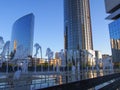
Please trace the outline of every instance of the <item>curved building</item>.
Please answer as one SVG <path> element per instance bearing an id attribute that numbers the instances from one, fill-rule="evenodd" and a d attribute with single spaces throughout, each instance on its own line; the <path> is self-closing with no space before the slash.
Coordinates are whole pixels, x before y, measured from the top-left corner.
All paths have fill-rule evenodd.
<path id="1" fill-rule="evenodd" d="M 12 31 L 11 42 L 11 50 L 12 52 L 16 52 L 15 57 L 16 58 L 25 58 L 30 55 L 32 55 L 33 47 L 33 42 L 34 28 L 34 16 L 31 12 L 30 14 L 24 16 L 18 19 L 13 25 Z"/>

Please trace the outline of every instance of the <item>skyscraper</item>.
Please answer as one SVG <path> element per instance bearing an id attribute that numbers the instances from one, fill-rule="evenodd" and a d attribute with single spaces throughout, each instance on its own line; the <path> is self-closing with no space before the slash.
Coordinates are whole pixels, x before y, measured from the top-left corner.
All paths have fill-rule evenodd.
<path id="1" fill-rule="evenodd" d="M 106 12 L 110 15 L 106 18 L 113 21 L 109 24 L 110 41 L 111 43 L 112 57 L 114 65 L 114 67 L 120 67 L 120 0 L 105 0 Z"/>
<path id="2" fill-rule="evenodd" d="M 92 36 L 91 24 L 90 11 L 89 0 L 64 0 L 64 43 L 65 49 L 70 50 L 78 50 L 82 49 L 89 50 L 91 49 L 92 51 L 93 47 Z"/>
<path id="3" fill-rule="evenodd" d="M 15 55 L 16 57 L 14 58 L 25 58 L 30 55 L 32 55 L 33 47 L 33 42 L 34 28 L 34 15 L 31 13 L 22 17 L 17 20 L 16 21 L 13 25 L 12 31 L 11 42 L 11 49 L 12 53 L 14 51 L 16 51 L 16 55 Z"/>

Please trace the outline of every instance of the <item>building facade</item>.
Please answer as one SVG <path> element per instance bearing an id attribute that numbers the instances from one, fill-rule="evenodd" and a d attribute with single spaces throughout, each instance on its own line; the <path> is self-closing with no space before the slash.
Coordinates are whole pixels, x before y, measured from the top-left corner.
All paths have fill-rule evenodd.
<path id="1" fill-rule="evenodd" d="M 109 26 L 110 40 L 112 53 L 112 57 L 114 65 L 114 67 L 119 67 L 120 65 L 120 0 L 105 0 L 106 12 L 110 15 L 106 18 L 113 21 L 109 24 Z"/>
<path id="2" fill-rule="evenodd" d="M 97 67 L 102 68 L 102 53 L 100 51 L 96 50 L 95 51 L 95 59 L 96 67 L 99 66 Z"/>
<path id="3" fill-rule="evenodd" d="M 92 35 L 91 24 L 90 11 L 90 7 L 89 0 L 64 0 L 64 43 L 65 49 L 70 50 L 77 50 L 84 49 L 88 50 L 91 49 L 92 51 L 93 47 Z"/>
<path id="4" fill-rule="evenodd" d="M 95 51 L 95 57 L 97 60 L 102 59 L 102 53 L 100 51 L 96 50 Z"/>
<path id="5" fill-rule="evenodd" d="M 12 31 L 11 42 L 11 52 L 15 52 L 15 57 L 13 58 L 25 58 L 29 56 L 29 55 L 32 56 L 33 46 L 33 42 L 34 28 L 34 15 L 31 13 L 22 17 L 17 20 L 16 21 L 13 25 Z"/>

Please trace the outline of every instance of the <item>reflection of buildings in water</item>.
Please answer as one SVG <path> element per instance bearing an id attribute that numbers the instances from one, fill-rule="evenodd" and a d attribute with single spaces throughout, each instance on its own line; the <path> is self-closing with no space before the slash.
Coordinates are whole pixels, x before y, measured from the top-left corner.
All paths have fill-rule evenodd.
<path id="1" fill-rule="evenodd" d="M 88 74 L 89 73 L 85 72 L 83 74 L 82 72 L 81 79 L 83 80 L 88 78 Z"/>
<path id="2" fill-rule="evenodd" d="M 103 76 L 104 74 L 104 72 L 102 71 L 100 71 L 100 76 Z"/>
<path id="3" fill-rule="evenodd" d="M 97 77 L 97 73 L 95 73 L 97 72 L 93 73 L 94 78 Z"/>
<path id="4" fill-rule="evenodd" d="M 43 84 L 47 86 L 43 86 L 45 87 L 48 87 L 54 85 L 58 85 L 66 83 L 66 81 L 63 79 L 65 79 L 65 75 L 59 75 L 55 74 L 57 75 L 37 75 L 33 76 L 35 77 L 35 80 L 32 80 L 32 84 L 31 82 L 28 83 L 31 83 L 29 85 L 32 85 L 36 87 L 34 87 L 35 89 L 42 88 Z M 87 72 L 86 72 L 82 74 L 82 80 L 90 78 L 94 78 L 98 76 L 97 74 L 95 71 L 94 73 L 91 71 Z M 71 76 L 67 78 L 69 78 L 69 81 L 68 82 L 73 82 L 74 81 L 73 76 L 69 74 Z M 29 86 L 26 85 L 28 85 L 28 84 L 26 80 L 25 79 L 26 84 L 25 82 L 26 86 L 25 88 Z M 99 76 L 102 76 L 102 71 L 101 74 Z M 30 79 L 33 79 L 31 78 L 29 78 L 29 80 L 30 82 Z M 18 90 L 22 90 L 20 89 L 15 89 Z M 77 80 L 76 78 L 75 80 Z M 28 90 L 27 88 L 26 90 Z M 36 79 L 37 78 L 39 79 Z"/>
<path id="5" fill-rule="evenodd" d="M 55 83 L 59 85 L 64 83 L 63 78 L 65 78 L 61 75 L 52 75 L 54 79 L 55 77 L 56 82 Z"/>
<path id="6" fill-rule="evenodd" d="M 90 75 L 87 77 L 91 78 L 94 78 L 94 74 L 91 70 L 88 75 Z"/>
<path id="7" fill-rule="evenodd" d="M 104 74 L 102 70 L 99 71 L 101 72 L 94 71 L 94 72 L 91 70 L 87 71 L 89 72 L 85 72 L 81 74 L 81 78 L 82 80 L 86 79 L 93 78 L 100 76 L 103 76 Z"/>
<path id="8" fill-rule="evenodd" d="M 63 84 L 62 76 L 60 74 L 59 77 L 59 84 Z"/>

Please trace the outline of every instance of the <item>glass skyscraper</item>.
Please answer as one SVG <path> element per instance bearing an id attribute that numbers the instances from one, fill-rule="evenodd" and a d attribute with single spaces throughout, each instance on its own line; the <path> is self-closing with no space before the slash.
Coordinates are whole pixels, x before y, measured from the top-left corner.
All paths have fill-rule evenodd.
<path id="1" fill-rule="evenodd" d="M 109 24 L 110 40 L 111 42 L 112 54 L 114 62 L 120 62 L 120 17 L 119 19 Z"/>
<path id="2" fill-rule="evenodd" d="M 34 16 L 31 12 L 30 14 L 24 16 L 17 20 L 13 25 L 12 31 L 11 42 L 11 51 L 13 52 L 15 51 L 17 55 L 16 54 L 16 58 L 24 57 L 22 58 L 24 58 L 30 55 L 32 55 L 33 47 L 33 42 L 34 28 Z"/>
<path id="3" fill-rule="evenodd" d="M 93 48 L 92 33 L 91 26 L 91 22 L 90 11 L 89 0 L 64 0 L 64 43 L 65 49 L 70 50 L 81 50 L 79 49 L 92 50 Z"/>
<path id="4" fill-rule="evenodd" d="M 112 57 L 114 65 L 114 67 L 120 67 L 120 0 L 105 0 L 106 10 L 107 13 L 109 13 L 109 17 L 108 15 L 107 19 L 112 20 L 113 20 L 109 25 L 110 40 L 111 43 Z"/>

